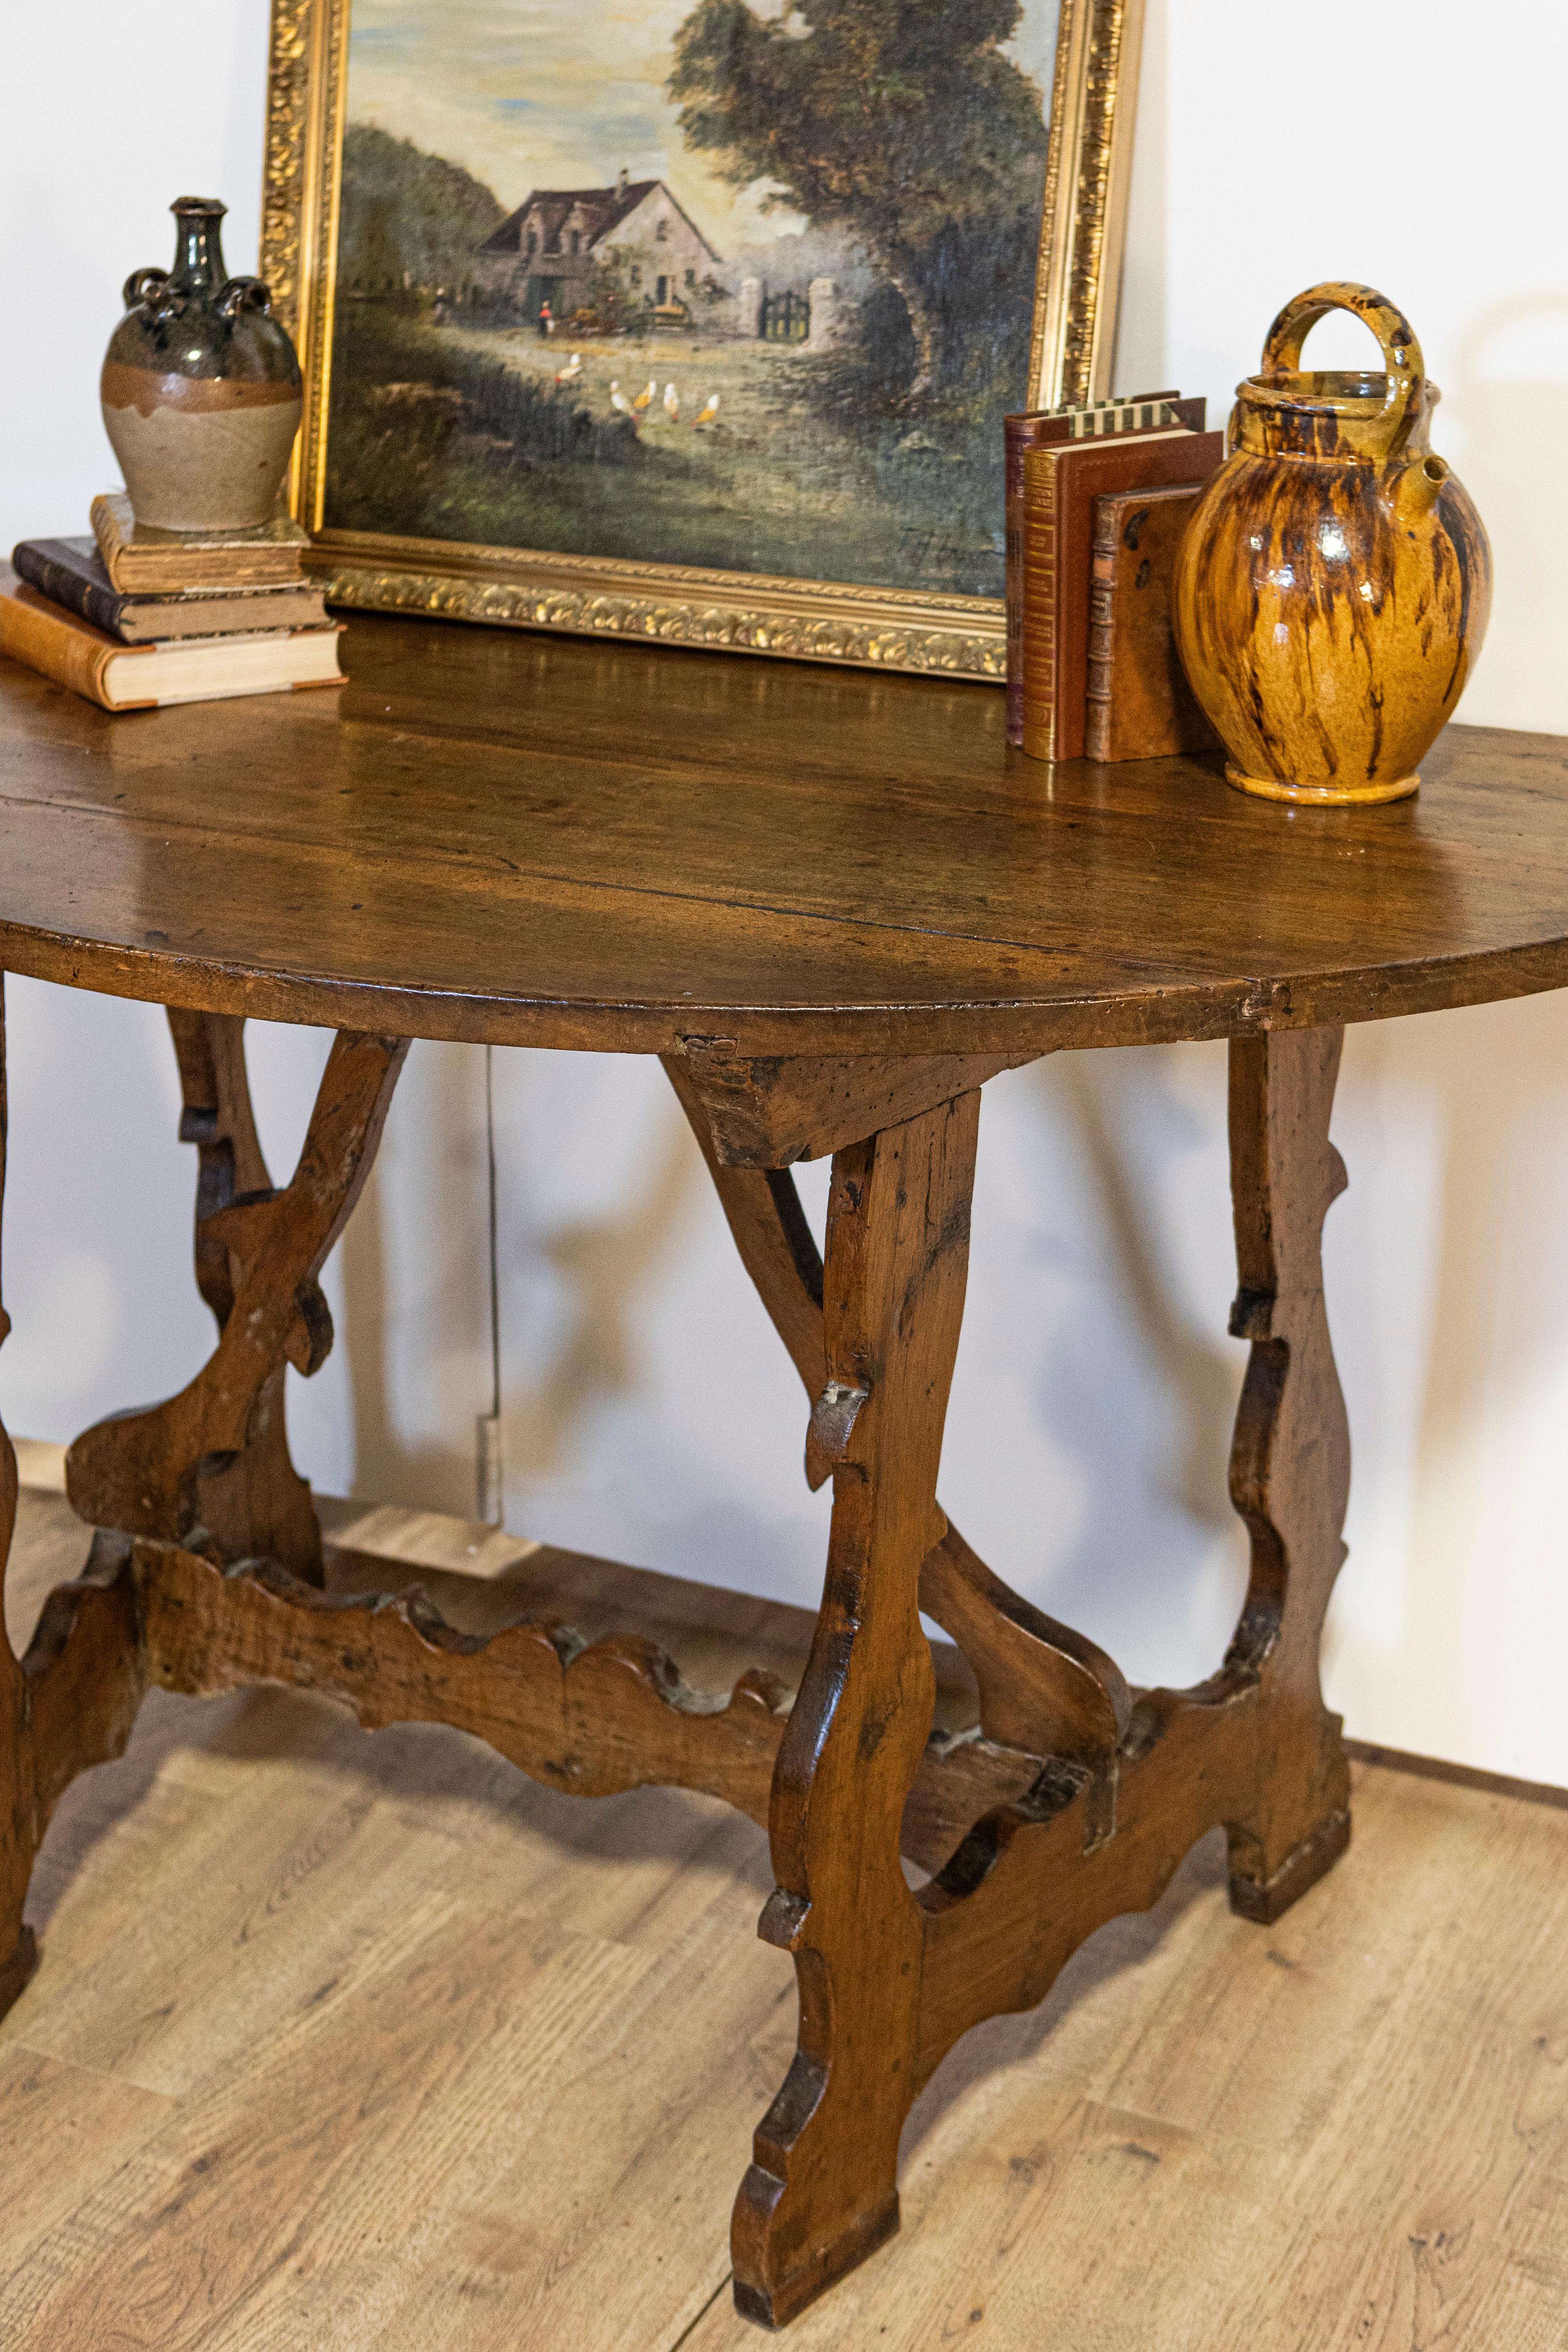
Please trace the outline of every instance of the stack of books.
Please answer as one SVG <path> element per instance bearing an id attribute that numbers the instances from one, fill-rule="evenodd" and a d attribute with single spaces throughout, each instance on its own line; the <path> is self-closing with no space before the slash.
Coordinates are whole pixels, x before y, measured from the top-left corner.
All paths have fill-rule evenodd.
<path id="1" fill-rule="evenodd" d="M 1121 761 L 1200 751 L 1217 743 L 1182 672 L 1169 623 L 1175 558 L 1189 513 L 1224 457 L 1223 435 L 1205 431 L 1206 403 L 1163 392 L 1065 410 L 1013 415 L 1006 419 L 1008 689 L 1008 738 L 1036 759 Z"/>
<path id="2" fill-rule="evenodd" d="M 255 530 L 224 533 L 178 533 L 136 525 L 124 495 L 105 495 L 91 504 L 92 536 L 22 541 L 14 551 L 10 571 L 0 565 L 0 650 L 111 712 L 345 682 L 337 658 L 340 625 L 329 621 L 322 590 L 308 581 L 302 567 L 308 534 L 285 517 Z"/>

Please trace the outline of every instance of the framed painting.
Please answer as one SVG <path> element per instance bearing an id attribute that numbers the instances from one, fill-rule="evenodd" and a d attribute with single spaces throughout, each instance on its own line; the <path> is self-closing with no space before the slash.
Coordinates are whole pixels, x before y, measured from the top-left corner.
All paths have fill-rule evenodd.
<path id="1" fill-rule="evenodd" d="M 290 492 L 338 604 L 999 679 L 1004 672 L 1003 415 L 1101 397 L 1110 390 L 1143 0 L 274 0 L 261 268 L 299 346 L 307 394 Z"/>

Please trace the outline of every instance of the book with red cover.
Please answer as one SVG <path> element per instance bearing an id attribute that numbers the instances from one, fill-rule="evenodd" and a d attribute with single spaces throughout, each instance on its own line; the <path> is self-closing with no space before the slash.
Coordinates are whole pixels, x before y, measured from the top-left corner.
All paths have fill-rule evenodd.
<path id="1" fill-rule="evenodd" d="M 1087 713 L 1089 607 L 1094 500 L 1109 492 L 1206 482 L 1224 460 L 1223 433 L 1197 434 L 1178 429 L 1103 442 L 1071 443 L 1030 450 L 1025 459 L 1024 533 L 1024 751 L 1033 758 L 1062 760 L 1084 756 Z"/>

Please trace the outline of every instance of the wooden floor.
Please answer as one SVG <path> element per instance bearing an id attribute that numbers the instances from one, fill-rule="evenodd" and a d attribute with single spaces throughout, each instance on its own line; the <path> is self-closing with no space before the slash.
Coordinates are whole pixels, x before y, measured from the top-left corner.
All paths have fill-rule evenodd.
<path id="1" fill-rule="evenodd" d="M 260 1691 L 206 1702 L 152 1696 L 125 1759 L 77 1781 L 57 1814 L 33 1885 L 43 1965 L 0 2032 L 0 2346 L 16 2352 L 747 2352 L 761 2340 L 729 2307 L 727 2220 L 753 2126 L 787 2066 L 795 2020 L 790 1964 L 753 1933 L 770 1879 L 762 1833 L 713 1801 L 656 1790 L 586 1804 L 536 1788 L 463 1736 L 421 1726 L 365 1736 L 327 1701 Z M 1218 1842 L 1198 1848 L 1155 1913 L 1116 1922 L 1081 1953 L 1040 2012 L 986 2025 L 958 2047 L 915 2109 L 904 2140 L 903 2234 L 789 2332 L 791 2346 L 909 2352 L 958 2342 L 996 2352 L 1552 2352 L 1568 2347 L 1568 1810 L 1362 1763 L 1350 1855 L 1272 1931 L 1229 1916 Z M 27 1493 L 7 1603 L 15 1639 L 85 1547 L 58 1495 Z"/>

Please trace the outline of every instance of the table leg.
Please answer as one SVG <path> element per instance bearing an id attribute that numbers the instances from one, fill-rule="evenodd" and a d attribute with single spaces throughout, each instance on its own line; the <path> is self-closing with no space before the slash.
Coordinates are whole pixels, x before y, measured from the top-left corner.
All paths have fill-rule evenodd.
<path id="1" fill-rule="evenodd" d="M 1071 1759 L 1103 1777 L 1131 1715 L 1131 1696 L 1117 1665 L 1095 1644 L 1029 1602 L 992 1574 L 955 1527 L 944 1518 L 945 1532 L 922 1563 L 920 1607 L 964 1651 L 976 1675 L 984 1737 L 1004 1748 Z M 822 1305 L 823 1268 L 789 1170 L 722 1156 L 710 1106 L 694 1085 L 686 1057 L 670 1055 L 664 1064 L 705 1160 L 740 1258 L 815 1407 L 827 1380 Z M 812 1082 L 791 1070 L 790 1095 L 810 1096 Z M 731 1126 L 737 1124 L 736 1095 L 723 1104 Z M 867 1095 L 893 1092 L 878 1077 Z M 877 1132 L 881 1122 L 870 1116 L 867 1129 Z"/>
<path id="2" fill-rule="evenodd" d="M 834 1476 L 834 1504 L 824 1596 L 810 1658 L 779 1756 L 769 1822 L 777 1887 L 763 1916 L 762 1933 L 794 1953 L 800 2009 L 798 2055 L 761 2126 L 735 2210 L 732 2238 L 739 2307 L 770 2326 L 784 2322 L 896 2228 L 898 2137 L 915 2086 L 924 1927 L 900 1864 L 900 1817 L 931 1724 L 935 1678 L 917 1607 L 921 1565 L 946 1526 L 936 1504 L 936 1475 L 964 1295 L 979 1095 L 972 1092 L 834 1155 L 824 1286 L 827 1381 L 812 1416 L 807 1460 Z"/>
<path id="3" fill-rule="evenodd" d="M 8 2009 L 26 1984 L 37 1961 L 36 1941 L 21 1916 L 37 1843 L 31 1835 L 29 1792 L 24 1784 L 24 1685 L 20 1665 L 7 1638 L 0 1638 L 0 2016 Z M 17 1484 L 16 1456 L 8 1436 L 0 1431 L 0 1562 L 8 1559 L 16 1519 Z M 8 1319 L 0 1312 L 0 1338 L 8 1330 Z"/>
<path id="4" fill-rule="evenodd" d="M 1349 1493 L 1350 1444 L 1347 1416 L 1332 1349 L 1322 1286 L 1321 1243 L 1325 1212 L 1347 1183 L 1344 1167 L 1328 1135 L 1343 1032 L 1314 1028 L 1234 1040 L 1230 1048 L 1229 1124 L 1239 1287 L 1229 1328 L 1252 1343 L 1230 1458 L 1230 1495 L 1251 1536 L 1250 1587 L 1227 1663 L 1258 1675 L 1256 1769 L 1251 1802 L 1228 1818 L 1232 1906 L 1246 1917 L 1270 1924 L 1345 1849 L 1350 1832 L 1348 1771 L 1337 1718 L 1322 1705 L 1318 1652 L 1325 1610 L 1346 1550 L 1341 1535 Z"/>
<path id="5" fill-rule="evenodd" d="M 25 1988 L 37 1962 L 37 1944 L 22 1913 L 31 1869 L 55 1802 L 76 1772 L 121 1753 L 146 1685 L 126 1542 L 99 1537 L 84 1576 L 50 1595 L 25 1657 L 17 1659 L 0 1620 L 0 2017 Z M 15 1454 L 7 1433 L 0 1427 L 0 1591 L 3 1587 L 16 1522 L 18 1482 Z M 4 1196 L 6 1130 L 4 996 L 0 979 L 0 1204 Z M 0 1342 L 9 1334 L 9 1318 L 0 1307 Z"/>
<path id="6" fill-rule="evenodd" d="M 0 2016 L 6 2011 L 23 1989 L 36 1966 L 37 1948 L 31 1930 L 24 1927 L 22 1913 L 37 1840 L 34 1829 L 30 1763 L 26 1736 L 26 1697 L 23 1672 L 0 1620 Z M 8 1434 L 0 1427 L 0 1596 L 15 1529 L 18 1492 L 16 1461 Z M 4 1000 L 0 993 L 0 1209 L 3 1205 L 5 1162 L 6 1108 L 4 1045 Z M 0 1344 L 9 1335 L 10 1318 L 0 1305 Z"/>
<path id="7" fill-rule="evenodd" d="M 227 1560 L 264 1555 L 310 1582 L 320 1580 L 320 1542 L 307 1489 L 289 1464 L 282 1416 L 286 1363 L 308 1375 L 319 1367 L 332 1345 L 332 1322 L 316 1279 L 367 1178 L 409 1041 L 346 1032 L 334 1039 L 294 1178 L 282 1191 L 269 1186 L 251 1118 L 239 1020 L 207 1013 L 172 1014 L 184 1098 L 182 1135 L 201 1148 L 195 1245 L 197 1281 L 221 1328 L 217 1349 L 194 1381 L 169 1402 L 99 1423 L 75 1441 L 67 1458 L 68 1493 L 88 1524 L 199 1546 Z"/>
<path id="8" fill-rule="evenodd" d="M 167 1012 L 182 1084 L 181 1140 L 196 1146 L 200 1157 L 193 1242 L 197 1286 L 222 1332 L 233 1310 L 235 1263 L 225 1238 L 224 1213 L 236 1203 L 277 1197 L 256 1131 L 248 1083 L 243 1017 L 172 1008 Z M 251 1410 L 246 1444 L 219 1468 L 198 1472 L 195 1513 L 228 1559 L 250 1556 L 270 1558 L 308 1581 L 320 1581 L 320 1537 L 308 1483 L 298 1475 L 289 1456 L 286 1422 L 286 1364 L 281 1359 L 265 1377 Z M 312 1308 L 319 1322 L 325 1307 Z"/>

